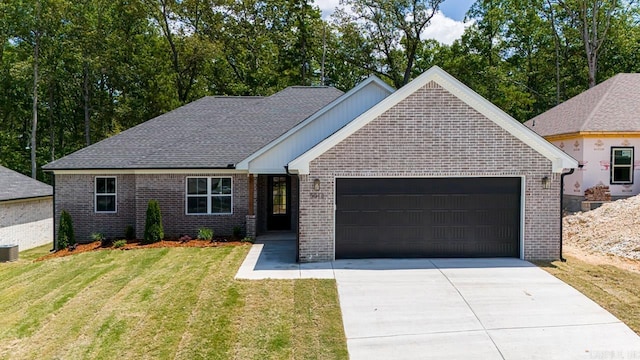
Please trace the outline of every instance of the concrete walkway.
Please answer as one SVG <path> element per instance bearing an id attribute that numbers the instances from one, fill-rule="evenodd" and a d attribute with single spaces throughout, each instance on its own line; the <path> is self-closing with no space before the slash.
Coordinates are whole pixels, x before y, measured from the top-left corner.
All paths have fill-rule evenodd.
<path id="1" fill-rule="evenodd" d="M 236 275 L 236 279 L 251 279 L 255 280 L 272 278 L 277 279 L 324 278 L 325 279 L 335 279 L 332 262 L 300 264 L 296 263 L 296 235 L 293 233 L 282 232 L 258 236 L 255 243 L 250 250 Z"/>
<path id="2" fill-rule="evenodd" d="M 300 278 L 315 277 L 336 278 L 350 360 L 405 359 L 640 359 L 640 338 L 619 320 L 573 288 L 528 262 L 515 259 L 398 259 L 344 260 L 320 264 L 295 264 L 295 240 L 262 240 L 251 249 L 236 278 Z"/>

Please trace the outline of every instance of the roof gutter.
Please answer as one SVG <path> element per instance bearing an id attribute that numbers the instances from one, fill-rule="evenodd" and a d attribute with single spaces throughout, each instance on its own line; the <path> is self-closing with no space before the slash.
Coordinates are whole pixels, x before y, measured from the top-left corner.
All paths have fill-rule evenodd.
<path id="1" fill-rule="evenodd" d="M 236 165 L 231 163 L 225 166 L 211 167 L 130 167 L 108 168 L 43 168 L 42 170 L 45 172 L 68 171 L 124 171 L 147 170 L 165 170 L 169 171 L 182 170 L 213 170 L 232 169 L 236 169 Z"/>
<path id="2" fill-rule="evenodd" d="M 53 195 L 43 195 L 39 196 L 25 197 L 18 198 L 14 198 L 10 199 L 0 200 L 0 203 L 4 204 L 8 204 L 18 202 L 32 201 L 41 200 L 52 198 Z"/>

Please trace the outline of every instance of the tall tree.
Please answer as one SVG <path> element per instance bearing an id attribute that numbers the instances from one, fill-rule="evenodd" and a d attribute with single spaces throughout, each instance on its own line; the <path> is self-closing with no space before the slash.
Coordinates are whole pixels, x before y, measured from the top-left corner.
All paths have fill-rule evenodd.
<path id="1" fill-rule="evenodd" d="M 557 0 L 559 4 L 563 7 L 569 17 L 580 31 L 581 36 L 588 68 L 588 84 L 589 88 L 594 87 L 597 82 L 598 60 L 603 44 L 607 41 L 612 19 L 613 16 L 621 10 L 621 6 L 618 0 Z"/>
<path id="2" fill-rule="evenodd" d="M 203 14 L 209 4 L 204 0 L 146 0 L 150 14 L 160 27 L 168 45 L 178 99 L 180 103 L 184 104 L 198 97 L 193 94 L 198 78 L 206 60 L 206 45 L 202 37 L 202 25 Z"/>
<path id="3" fill-rule="evenodd" d="M 356 42 L 367 44 L 363 48 L 367 50 L 373 50 L 372 59 L 376 63 L 356 63 L 358 59 L 348 54 L 353 49 L 345 49 L 345 58 L 367 69 L 389 78 L 397 88 L 409 83 L 416 58 L 416 54 L 422 42 L 422 33 L 438 10 L 443 0 L 345 0 L 343 4 L 347 8 L 335 13 L 334 19 L 340 30 L 347 34 L 360 37 Z"/>

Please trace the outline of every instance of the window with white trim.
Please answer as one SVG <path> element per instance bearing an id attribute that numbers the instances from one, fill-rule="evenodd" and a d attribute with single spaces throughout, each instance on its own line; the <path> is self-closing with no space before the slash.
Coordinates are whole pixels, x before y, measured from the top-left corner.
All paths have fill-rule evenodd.
<path id="1" fill-rule="evenodd" d="M 629 184 L 633 183 L 634 147 L 611 147 L 611 184 Z"/>
<path id="2" fill-rule="evenodd" d="M 96 177 L 95 180 L 95 213 L 115 213 L 117 210 L 117 194 L 116 190 L 117 182 L 116 177 Z"/>
<path id="3" fill-rule="evenodd" d="M 232 177 L 188 177 L 186 181 L 186 214 L 232 214 Z"/>

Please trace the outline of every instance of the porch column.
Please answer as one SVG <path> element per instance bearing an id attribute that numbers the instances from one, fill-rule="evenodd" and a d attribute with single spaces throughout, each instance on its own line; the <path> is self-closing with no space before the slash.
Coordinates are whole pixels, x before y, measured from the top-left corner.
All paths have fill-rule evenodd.
<path id="1" fill-rule="evenodd" d="M 255 239 L 256 235 L 256 218 L 254 206 L 254 201 L 255 183 L 253 174 L 248 174 L 248 213 L 246 217 L 246 225 L 245 223 L 246 231 L 246 236 L 250 237 Z"/>
<path id="2" fill-rule="evenodd" d="M 254 176 L 253 174 L 249 174 L 249 182 L 248 186 L 249 192 L 248 202 L 249 200 L 248 209 L 248 215 L 255 215 L 254 208 L 254 190 L 255 192 Z"/>

